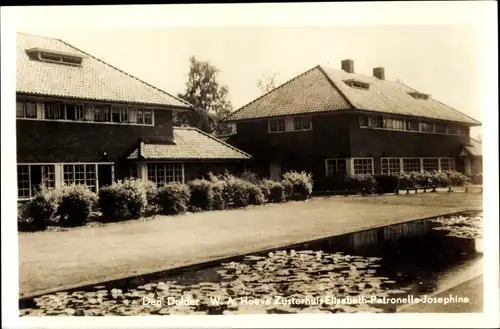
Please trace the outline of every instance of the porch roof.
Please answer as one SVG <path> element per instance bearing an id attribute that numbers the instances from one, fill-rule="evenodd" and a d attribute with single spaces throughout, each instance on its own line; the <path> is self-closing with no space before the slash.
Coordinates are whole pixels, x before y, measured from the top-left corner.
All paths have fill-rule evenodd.
<path id="1" fill-rule="evenodd" d="M 173 127 L 174 136 L 173 140 L 167 140 L 154 137 L 152 138 L 141 138 L 138 142 L 138 146 L 128 155 L 127 159 L 132 160 L 246 160 L 251 158 L 250 155 L 198 129 L 190 127 Z"/>

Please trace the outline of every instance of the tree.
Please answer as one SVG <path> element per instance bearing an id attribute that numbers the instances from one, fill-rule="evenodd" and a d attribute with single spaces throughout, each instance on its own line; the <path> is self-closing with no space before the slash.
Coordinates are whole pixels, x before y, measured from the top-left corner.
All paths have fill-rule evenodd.
<path id="1" fill-rule="evenodd" d="M 219 69 L 208 61 L 198 61 L 194 55 L 189 58 L 190 64 L 190 69 L 185 92 L 177 96 L 193 105 L 196 110 L 192 112 L 180 113 L 177 115 L 174 123 L 177 125 L 186 125 L 198 128 L 209 133 L 222 133 L 228 129 L 221 121 L 225 117 L 232 112 L 232 103 L 227 99 L 228 93 L 228 89 L 226 85 L 221 85 L 217 80 Z"/>
<path id="2" fill-rule="evenodd" d="M 266 75 L 258 80 L 257 87 L 261 90 L 262 94 L 268 93 L 270 91 L 276 88 L 278 84 L 277 79 L 278 74 L 276 73 L 272 73 Z"/>

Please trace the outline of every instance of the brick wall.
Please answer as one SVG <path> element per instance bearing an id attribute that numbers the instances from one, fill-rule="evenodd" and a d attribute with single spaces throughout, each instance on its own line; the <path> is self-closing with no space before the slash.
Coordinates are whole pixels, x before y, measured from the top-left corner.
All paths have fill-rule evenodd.
<path id="1" fill-rule="evenodd" d="M 17 161 L 21 163 L 46 162 L 87 162 L 102 161 L 102 152 L 106 152 L 109 158 L 107 161 L 115 161 L 132 150 L 138 138 L 150 136 L 173 136 L 171 111 L 155 110 L 155 126 L 149 126 L 88 123 L 23 120 L 17 120 L 16 124 L 17 150 Z"/>

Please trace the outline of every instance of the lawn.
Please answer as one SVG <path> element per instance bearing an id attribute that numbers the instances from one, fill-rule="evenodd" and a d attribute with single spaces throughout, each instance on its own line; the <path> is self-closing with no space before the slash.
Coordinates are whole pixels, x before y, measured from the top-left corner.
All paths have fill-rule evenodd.
<path id="1" fill-rule="evenodd" d="M 173 268 L 290 244 L 313 239 L 340 234 L 468 209 L 481 209 L 482 193 L 451 193 L 441 192 L 404 195 L 356 197 L 315 197 L 306 202 L 293 202 L 249 207 L 245 209 L 192 213 L 173 217 L 159 216 L 152 219 L 131 221 L 96 227 L 85 227 L 55 232 L 19 233 L 19 244 L 20 296 L 27 296 L 140 274 Z"/>

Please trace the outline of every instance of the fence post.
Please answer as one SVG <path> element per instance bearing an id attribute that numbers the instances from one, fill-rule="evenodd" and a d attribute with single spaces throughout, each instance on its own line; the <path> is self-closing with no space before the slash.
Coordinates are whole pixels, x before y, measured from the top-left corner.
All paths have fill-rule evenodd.
<path id="1" fill-rule="evenodd" d="M 466 186 L 465 189 L 465 193 L 468 193 L 468 186 Z"/>
<path id="2" fill-rule="evenodd" d="M 419 193 L 418 192 L 418 191 L 417 187 L 414 188 L 415 194 Z"/>
<path id="3" fill-rule="evenodd" d="M 425 185 L 424 188 L 423 192 L 426 193 L 426 191 L 427 187 Z"/>
<path id="4" fill-rule="evenodd" d="M 452 188 L 451 185 L 449 185 L 448 190 L 448 192 L 452 192 Z"/>
<path id="5" fill-rule="evenodd" d="M 409 194 L 409 188 L 407 186 L 406 190 L 406 194 Z"/>
<path id="6" fill-rule="evenodd" d="M 430 192 L 437 192 L 435 183 L 432 187 L 432 191 Z"/>

